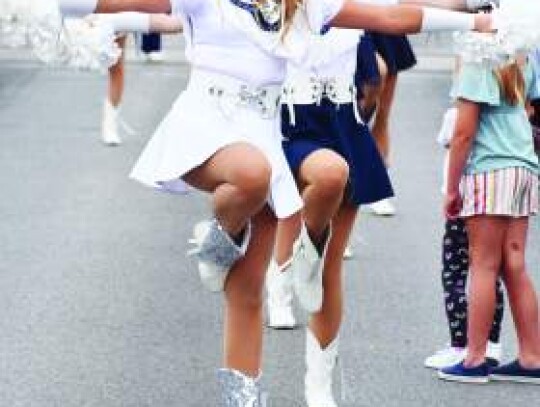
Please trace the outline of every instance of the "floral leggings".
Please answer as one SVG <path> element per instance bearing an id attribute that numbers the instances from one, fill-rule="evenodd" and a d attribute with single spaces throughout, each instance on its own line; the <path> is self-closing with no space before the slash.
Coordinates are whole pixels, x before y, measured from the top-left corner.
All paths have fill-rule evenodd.
<path id="1" fill-rule="evenodd" d="M 461 218 L 456 220 L 447 220 L 445 227 L 445 233 L 443 238 L 442 257 L 443 268 L 442 273 L 442 282 L 444 293 L 445 307 L 448 320 L 452 347 L 467 347 L 467 293 L 466 289 L 469 265 L 468 246 L 468 238 L 465 223 Z M 504 296 L 500 279 L 496 282 L 496 309 L 492 328 L 490 334 L 489 340 L 493 342 L 499 342 L 501 326 L 504 312 Z"/>

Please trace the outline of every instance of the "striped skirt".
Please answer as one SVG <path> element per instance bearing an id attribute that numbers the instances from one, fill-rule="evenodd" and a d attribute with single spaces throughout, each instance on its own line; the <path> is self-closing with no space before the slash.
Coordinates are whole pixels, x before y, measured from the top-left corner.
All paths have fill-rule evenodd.
<path id="1" fill-rule="evenodd" d="M 481 173 L 464 175 L 462 178 L 460 187 L 463 201 L 463 206 L 460 216 L 465 217 L 480 215 L 488 215 L 518 217 L 525 217 L 538 213 L 539 205 L 538 190 L 539 186 L 538 175 L 529 169 L 522 167 L 513 167 Z"/>

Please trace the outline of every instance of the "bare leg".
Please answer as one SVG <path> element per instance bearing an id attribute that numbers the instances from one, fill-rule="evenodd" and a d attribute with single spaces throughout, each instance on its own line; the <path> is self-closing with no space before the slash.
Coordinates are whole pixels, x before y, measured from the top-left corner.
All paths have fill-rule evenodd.
<path id="1" fill-rule="evenodd" d="M 266 206 L 271 172 L 269 164 L 264 155 L 256 148 L 246 143 L 238 143 L 222 148 L 203 164 L 186 175 L 183 179 L 198 189 L 212 193 L 213 197 L 214 212 L 220 223 L 229 234 L 235 236 L 243 230 L 248 220 L 252 220 L 252 239 L 245 256 L 234 265 L 229 274 L 225 286 L 226 305 L 225 310 L 224 356 L 225 366 L 239 371 L 248 376 L 256 377 L 260 372 L 262 345 L 262 292 L 265 274 L 271 254 L 275 235 L 275 219 Z"/>
<path id="2" fill-rule="evenodd" d="M 113 66 L 109 68 L 108 95 L 108 99 L 111 104 L 115 108 L 119 106 L 123 96 L 124 88 L 125 55 L 126 37 L 122 36 L 117 39 L 116 41 L 118 45 L 122 50 L 122 54 L 120 58 L 117 63 Z"/>
<path id="3" fill-rule="evenodd" d="M 266 207 L 253 218 L 251 243 L 245 256 L 235 264 L 228 277 L 225 289 L 226 306 L 225 311 L 224 360 L 225 366 L 242 372 L 252 377 L 256 377 L 260 374 L 261 365 L 263 323 L 262 317 L 263 289 L 266 271 L 272 252 L 275 237 L 276 221 L 270 210 Z"/>
<path id="4" fill-rule="evenodd" d="M 389 74 L 384 81 L 384 87 L 380 97 L 380 100 L 372 131 L 376 143 L 380 153 L 387 167 L 389 166 L 390 141 L 389 136 L 389 119 L 393 103 L 398 76 L 394 74 Z"/>
<path id="5" fill-rule="evenodd" d="M 239 143 L 226 147 L 219 151 L 202 165 L 193 170 L 183 178 L 186 182 L 198 189 L 212 193 L 213 207 L 214 213 L 219 222 L 226 232 L 233 236 L 239 235 L 244 229 L 248 220 L 260 211 L 266 203 L 271 173 L 271 168 L 264 155 L 256 148 L 250 145 L 242 143 Z"/>
<path id="6" fill-rule="evenodd" d="M 503 277 L 507 290 L 511 307 L 519 344 L 519 360 L 521 365 L 526 368 L 540 368 L 540 337 L 538 301 L 533 284 L 526 271 L 525 260 L 525 250 L 528 228 L 528 217 L 514 220 L 510 220 L 510 225 L 506 234 L 504 245 L 504 258 Z"/>
<path id="7" fill-rule="evenodd" d="M 279 220 L 277 228 L 275 251 L 275 259 L 278 265 L 282 265 L 292 258 L 292 249 L 294 242 L 299 235 L 301 226 L 301 216 L 299 213 L 285 219 Z"/>
<path id="8" fill-rule="evenodd" d="M 336 153 L 330 150 L 322 149 L 313 153 L 305 159 L 300 168 L 299 181 L 302 188 L 302 194 L 304 205 L 303 217 L 312 239 L 316 242 L 320 242 L 331 221 L 332 218 L 336 213 L 340 206 L 348 177 L 348 166 L 344 159 Z"/>
<path id="9" fill-rule="evenodd" d="M 323 349 L 335 339 L 339 331 L 341 325 L 343 309 L 342 288 L 342 276 L 343 254 L 354 226 L 354 223 L 358 212 L 358 208 L 350 205 L 342 205 L 332 222 L 333 228 L 333 232 L 329 244 L 325 261 L 323 280 L 324 293 L 322 309 L 317 313 L 312 315 L 309 326 L 315 336 Z"/>
<path id="10" fill-rule="evenodd" d="M 379 103 L 381 95 L 383 91 L 385 82 L 388 72 L 386 64 L 380 55 L 376 53 L 377 64 L 380 78 L 378 84 L 374 85 L 369 84 L 362 87 L 362 90 L 358 104 L 362 112 L 367 113 L 373 112 L 377 107 Z"/>
<path id="11" fill-rule="evenodd" d="M 495 311 L 496 297 L 495 291 L 496 281 L 501 267 L 503 246 L 506 232 L 508 225 L 508 220 L 502 217 L 486 216 L 477 216 L 466 220 L 469 239 L 470 272 L 468 311 L 468 354 L 464 364 L 467 368 L 477 366 L 484 362 L 487 343 L 492 324 Z"/>

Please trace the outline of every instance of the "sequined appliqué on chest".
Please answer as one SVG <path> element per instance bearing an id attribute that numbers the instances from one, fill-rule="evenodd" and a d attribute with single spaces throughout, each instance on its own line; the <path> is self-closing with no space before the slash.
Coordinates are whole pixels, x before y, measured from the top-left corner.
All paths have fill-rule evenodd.
<path id="1" fill-rule="evenodd" d="M 229 0 L 232 4 L 250 13 L 258 26 L 265 31 L 276 32 L 280 30 L 281 26 L 282 3 L 278 0 Z"/>

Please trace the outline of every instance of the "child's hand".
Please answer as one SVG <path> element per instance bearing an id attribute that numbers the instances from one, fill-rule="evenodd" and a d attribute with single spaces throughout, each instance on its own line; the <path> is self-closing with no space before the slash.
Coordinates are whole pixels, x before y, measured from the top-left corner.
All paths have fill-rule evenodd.
<path id="1" fill-rule="evenodd" d="M 450 220 L 455 220 L 459 215 L 462 209 L 463 204 L 461 196 L 458 191 L 454 193 L 447 193 L 445 199 L 444 206 L 444 210 L 446 218 Z"/>

